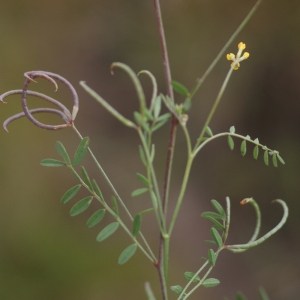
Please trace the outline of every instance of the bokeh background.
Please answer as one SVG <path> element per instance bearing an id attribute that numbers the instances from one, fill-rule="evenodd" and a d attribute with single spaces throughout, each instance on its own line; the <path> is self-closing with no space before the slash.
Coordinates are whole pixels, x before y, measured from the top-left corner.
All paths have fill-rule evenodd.
<path id="1" fill-rule="evenodd" d="M 263 221 L 262 233 L 266 233 L 281 219 L 282 211 L 279 205 L 271 205 L 271 200 L 278 198 L 286 200 L 290 209 L 290 216 L 284 228 L 264 244 L 238 255 L 223 251 L 211 276 L 220 279 L 221 285 L 212 289 L 200 289 L 190 299 L 234 299 L 236 290 L 242 290 L 249 299 L 258 299 L 258 287 L 264 286 L 272 300 L 298 299 L 300 295 L 300 245 L 299 241 L 300 147 L 300 6 L 298 0 L 266 0 L 227 52 L 236 53 L 239 41 L 245 42 L 251 58 L 242 63 L 241 69 L 234 73 L 211 126 L 214 133 L 226 131 L 234 124 L 238 133 L 256 138 L 271 148 L 278 150 L 287 163 L 276 168 L 264 165 L 261 153 L 257 161 L 253 159 L 250 145 L 246 157 L 240 157 L 238 145 L 234 151 L 228 149 L 226 138 L 217 140 L 206 147 L 195 161 L 187 194 L 175 231 L 172 244 L 170 285 L 184 284 L 183 272 L 197 270 L 209 246 L 203 242 L 209 238 L 209 222 L 200 218 L 201 212 L 211 209 L 209 200 L 216 199 L 224 204 L 226 195 L 232 199 L 232 224 L 229 240 L 232 244 L 248 241 L 254 228 L 255 221 L 252 207 L 239 207 L 239 201 L 246 197 L 253 197 L 261 204 Z M 126 74 L 118 69 L 112 77 L 108 69 L 113 61 L 127 63 L 136 72 L 145 69 L 150 70 L 157 78 L 160 92 L 166 93 L 159 43 L 152 0 L 69 0 L 57 1 L 17 0 L 0 2 L 0 92 L 21 88 L 24 82 L 23 73 L 30 70 L 46 70 L 60 74 L 73 83 L 80 97 L 80 111 L 75 122 L 82 135 L 91 137 L 91 146 L 103 167 L 134 214 L 149 206 L 148 198 L 130 198 L 130 192 L 140 186 L 135 176 L 135 172 L 144 172 L 138 157 L 138 139 L 134 131 L 125 128 L 79 87 L 79 80 L 84 80 L 129 119 L 138 105 L 134 89 Z M 130 242 L 121 229 L 102 244 L 96 243 L 95 237 L 104 225 L 112 221 L 109 217 L 93 229 L 86 229 L 86 220 L 99 206 L 95 204 L 79 217 L 69 218 L 69 211 L 74 201 L 63 206 L 59 200 L 65 191 L 78 182 L 66 169 L 44 168 L 38 164 L 44 158 L 58 158 L 55 148 L 55 141 L 60 140 L 72 154 L 79 141 L 71 128 L 57 132 L 42 130 L 24 118 L 9 125 L 9 133 L 0 130 L 0 208 L 0 299 L 16 300 L 37 299 L 53 300 L 146 299 L 143 284 L 148 280 L 158 296 L 158 282 L 155 270 L 139 251 L 124 267 L 117 264 L 118 255 Z M 203 73 L 256 1 L 220 0 L 162 0 L 162 7 L 173 78 L 190 88 Z M 224 57 L 215 68 L 194 100 L 188 124 L 192 137 L 196 138 L 229 68 L 229 63 Z M 174 174 L 172 183 L 171 208 L 179 189 L 187 149 L 180 129 L 176 145 Z M 169 125 L 158 132 L 155 140 L 157 145 L 156 166 L 162 180 L 167 148 Z M 39 80 L 38 84 L 30 87 L 54 96 L 67 105 L 72 106 L 69 95 L 62 85 L 55 95 L 49 83 Z M 1 105 L 1 122 L 13 114 L 21 111 L 20 96 L 14 96 Z M 143 221 L 143 230 L 155 248 L 157 244 L 157 229 L 153 216 L 147 214 Z M 112 194 L 88 157 L 83 163 L 92 177 L 96 178 L 108 199 Z M 54 124 L 60 123 L 59 117 L 43 115 L 39 119 Z M 148 78 L 141 76 L 148 99 L 151 94 L 151 86 Z M 41 101 L 31 98 L 29 107 L 41 107 Z M 88 195 L 82 191 L 78 198 Z"/>

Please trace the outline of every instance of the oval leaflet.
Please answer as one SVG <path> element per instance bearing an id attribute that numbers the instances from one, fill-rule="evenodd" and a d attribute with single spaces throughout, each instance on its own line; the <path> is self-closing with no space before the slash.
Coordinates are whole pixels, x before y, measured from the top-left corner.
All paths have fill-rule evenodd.
<path id="1" fill-rule="evenodd" d="M 119 257 L 118 262 L 119 264 L 123 264 L 127 262 L 134 254 L 136 252 L 137 246 L 136 244 L 133 244 L 129 246 L 125 249 L 123 251 Z"/>

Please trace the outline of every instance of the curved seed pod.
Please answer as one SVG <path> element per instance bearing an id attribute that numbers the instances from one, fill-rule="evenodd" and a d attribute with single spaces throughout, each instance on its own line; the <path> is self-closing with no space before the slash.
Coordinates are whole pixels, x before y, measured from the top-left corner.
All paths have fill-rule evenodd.
<path id="1" fill-rule="evenodd" d="M 261 227 L 261 214 L 260 209 L 256 201 L 251 197 L 252 198 L 247 198 L 243 199 L 240 203 L 242 205 L 244 205 L 248 203 L 252 204 L 253 208 L 254 207 L 256 214 L 256 224 L 254 232 L 251 238 L 248 242 L 247 244 L 254 242 L 257 238 Z M 235 253 L 240 253 L 245 251 L 248 249 L 232 249 L 231 251 Z"/>
<path id="2" fill-rule="evenodd" d="M 280 204 L 283 208 L 284 213 L 282 218 L 278 225 L 276 226 L 262 237 L 252 242 L 246 244 L 232 245 L 223 245 L 223 247 L 229 250 L 244 249 L 248 249 L 252 247 L 254 247 L 262 243 L 263 242 L 278 231 L 285 223 L 287 219 L 289 212 L 288 207 L 284 201 L 279 199 L 275 199 L 277 200 L 273 200 L 272 203 L 276 202 Z"/>
<path id="3" fill-rule="evenodd" d="M 153 87 L 152 95 L 150 103 L 150 109 L 149 107 L 150 112 L 152 112 L 154 108 L 154 106 L 157 96 L 157 91 L 158 91 L 156 79 L 153 74 L 149 71 L 145 70 L 141 70 L 137 75 L 139 76 L 141 74 L 146 74 L 150 79 L 152 83 Z"/>
<path id="4" fill-rule="evenodd" d="M 71 114 L 70 112 L 63 104 L 56 100 L 44 94 L 33 91 L 28 90 L 27 93 L 27 95 L 34 96 L 45 100 L 55 105 L 62 110 L 62 111 L 66 116 L 69 122 L 71 119 Z M 9 97 L 7 96 L 18 94 L 22 94 L 23 90 L 21 89 L 17 89 L 19 90 L 12 90 L 0 95 L 0 102 L 4 102 L 4 98 Z"/>
<path id="5" fill-rule="evenodd" d="M 114 62 L 111 66 L 111 73 L 113 76 L 113 69 L 116 67 L 123 69 L 130 77 L 135 87 L 139 101 L 140 105 L 140 112 L 143 117 L 145 116 L 146 102 L 144 92 L 140 82 L 137 76 L 133 70 L 130 67 L 123 63 L 118 62 Z"/>
<path id="6" fill-rule="evenodd" d="M 26 79 L 23 87 L 22 96 L 22 104 L 23 110 L 28 119 L 37 126 L 41 128 L 50 130 L 54 130 L 66 127 L 66 124 L 60 125 L 56 125 L 56 126 L 44 124 L 35 119 L 28 108 L 26 99 L 28 86 L 29 86 L 30 82 L 39 77 L 43 78 L 47 80 L 53 84 L 56 91 L 58 87 L 56 83 L 53 78 L 57 79 L 66 85 L 70 91 L 72 95 L 74 104 L 73 105 L 73 109 L 70 122 L 69 122 L 68 126 L 71 126 L 77 114 L 79 105 L 77 93 L 71 83 L 61 76 L 57 74 L 49 72 L 41 71 L 32 71 L 24 73 Z"/>
<path id="7" fill-rule="evenodd" d="M 59 110 L 50 108 L 36 108 L 38 109 L 33 109 L 29 110 L 31 114 L 42 113 L 53 113 L 58 115 L 62 117 L 62 119 L 67 123 L 63 125 L 60 125 L 60 128 L 71 126 L 68 124 L 69 120 L 65 114 Z M 8 124 L 15 120 L 20 118 L 26 116 L 24 112 L 22 112 L 12 116 L 3 122 L 3 128 L 7 133 L 8 131 L 7 127 L 8 125 Z M 53 130 L 59 129 L 54 125 L 53 128 Z"/>
<path id="8" fill-rule="evenodd" d="M 43 77 L 50 81 L 51 82 L 55 82 L 53 83 L 55 86 L 57 91 L 57 85 L 54 80 L 50 80 L 53 79 L 50 77 L 52 77 L 60 81 L 70 90 L 73 100 L 73 105 L 72 120 L 74 121 L 75 118 L 79 108 L 79 101 L 77 93 L 75 89 L 71 83 L 68 80 L 61 76 L 55 73 L 43 71 L 32 71 L 24 73 L 25 78 L 33 80 L 31 79 L 38 77 Z M 43 76 L 39 75 L 43 74 Z M 75 107 L 75 112 L 74 110 Z"/>

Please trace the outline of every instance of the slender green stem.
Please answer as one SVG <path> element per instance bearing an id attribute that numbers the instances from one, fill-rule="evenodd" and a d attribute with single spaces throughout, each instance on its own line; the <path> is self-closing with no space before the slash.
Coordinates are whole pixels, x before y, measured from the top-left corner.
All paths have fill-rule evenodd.
<path id="1" fill-rule="evenodd" d="M 186 296 L 183 298 L 182 298 L 188 288 L 193 282 L 194 278 L 195 280 L 196 278 L 208 264 L 210 262 L 206 261 L 202 266 L 194 275 L 186 285 L 182 291 L 178 299 L 182 299 L 183 300 L 187 298 Z"/>
<path id="2" fill-rule="evenodd" d="M 116 197 L 123 208 L 131 220 L 133 220 L 133 218 L 131 214 L 124 203 L 116 190 L 114 186 L 109 179 L 105 172 L 101 166 L 93 153 L 89 147 L 88 150 L 93 160 L 100 172 L 111 189 L 113 193 Z M 155 262 L 157 260 L 150 246 L 142 233 L 140 231 L 140 236 L 152 257 Z M 72 127 L 79 137 L 81 139 L 83 138 L 79 131 L 77 129 L 73 123 L 73 125 Z"/>
<path id="3" fill-rule="evenodd" d="M 148 146 L 148 144 L 142 131 L 141 128 L 138 128 L 138 133 L 144 149 L 146 156 L 148 164 L 147 165 L 148 179 L 150 179 L 151 180 L 149 190 L 150 194 L 152 190 L 152 182 L 155 192 L 155 194 L 157 198 L 158 210 L 154 208 L 154 209 L 161 232 L 166 232 L 166 228 L 165 219 L 163 213 L 162 206 L 159 189 L 156 176 L 155 170 L 154 170 L 152 161 Z"/>
<path id="4" fill-rule="evenodd" d="M 174 115 L 172 116 L 170 133 L 168 150 L 167 155 L 165 172 L 164 183 L 164 188 L 163 193 L 162 204 L 164 219 L 167 220 L 167 216 L 169 196 L 170 184 L 171 180 L 171 176 L 173 161 L 175 146 L 178 120 Z M 168 277 L 169 261 L 169 249 L 170 239 L 168 235 L 161 233 L 159 239 L 159 262 L 162 267 L 163 265 L 165 281 L 167 281 Z"/>
<path id="5" fill-rule="evenodd" d="M 172 169 L 173 161 L 175 146 L 177 127 L 178 122 L 175 116 L 172 116 L 169 143 L 167 155 L 165 172 L 164 183 L 162 202 L 162 207 L 164 219 L 167 220 L 168 203 Z M 168 277 L 169 259 L 169 236 L 161 232 L 159 239 L 159 263 L 161 267 L 163 266 L 165 279 L 167 282 Z"/>
<path id="6" fill-rule="evenodd" d="M 169 246 L 169 240 L 171 236 L 173 229 L 174 226 L 179 212 L 183 199 L 187 185 L 191 168 L 194 156 L 192 153 L 191 143 L 189 134 L 187 128 L 183 124 L 182 128 L 186 137 L 188 154 L 188 158 L 184 175 L 182 185 L 180 191 L 175 209 L 173 215 L 171 219 L 169 228 L 168 233 L 168 248 Z"/>
<path id="7" fill-rule="evenodd" d="M 206 78 L 210 73 L 213 69 L 217 63 L 224 54 L 226 50 L 233 41 L 245 26 L 248 22 L 259 6 L 261 4 L 262 0 L 258 0 L 254 6 L 243 21 L 242 22 L 237 29 L 230 38 L 221 50 L 204 74 L 198 81 L 195 87 L 188 98 L 189 99 L 191 100 L 199 89 Z"/>
<path id="8" fill-rule="evenodd" d="M 168 280 L 169 262 L 170 240 L 170 236 L 167 234 L 163 235 L 161 235 L 161 239 L 162 239 L 164 243 L 163 242 L 164 246 L 161 248 L 161 252 L 159 257 L 161 257 L 164 270 L 165 277 L 166 281 Z"/>
<path id="9" fill-rule="evenodd" d="M 88 187 L 77 172 L 75 170 L 73 167 L 74 166 L 69 165 L 71 166 L 68 166 L 69 169 L 72 173 L 83 186 L 88 188 L 89 192 L 90 190 Z"/>
<path id="10" fill-rule="evenodd" d="M 171 173 L 172 169 L 173 161 L 175 147 L 177 128 L 178 121 L 173 115 L 171 122 L 171 126 L 170 137 L 169 141 L 167 158 L 166 162 L 166 166 L 164 182 L 164 190 L 162 202 L 163 210 L 165 218 L 167 217 L 167 213 L 169 196 L 170 185 L 171 177 Z"/>
<path id="11" fill-rule="evenodd" d="M 182 125 L 182 127 L 184 134 L 186 138 L 187 148 L 188 155 L 192 155 L 192 147 L 189 133 L 187 127 L 184 125 Z"/>
<path id="12" fill-rule="evenodd" d="M 188 298 L 192 293 L 202 285 L 205 280 L 212 270 L 213 268 L 213 266 L 211 266 L 202 278 L 199 283 L 192 288 L 185 296 L 183 299 L 183 300 Z"/>
<path id="13" fill-rule="evenodd" d="M 145 290 L 148 298 L 148 300 L 156 300 L 156 299 L 152 290 L 149 282 L 146 282 L 144 286 L 145 286 Z"/>
<path id="14" fill-rule="evenodd" d="M 156 20 L 157 23 L 160 40 L 161 47 L 163 59 L 163 63 L 166 82 L 168 95 L 173 103 L 174 103 L 174 98 L 173 91 L 171 83 L 172 81 L 171 77 L 171 73 L 168 54 L 166 41 L 165 37 L 163 24 L 160 5 L 160 1 L 158 0 L 153 0 L 155 10 Z"/>
<path id="15" fill-rule="evenodd" d="M 202 130 L 196 144 L 194 148 L 194 153 L 201 142 L 201 140 L 203 137 L 206 131 L 206 128 L 209 124 L 212 118 L 221 99 L 228 83 L 230 78 L 233 71 L 233 69 L 231 66 L 224 81 L 218 94 L 214 104 L 206 120 Z"/>
<path id="16" fill-rule="evenodd" d="M 183 180 L 178 198 L 170 223 L 168 233 L 169 236 L 171 236 L 177 217 L 182 203 L 185 192 L 187 185 L 189 177 L 192 164 L 194 156 L 189 154 L 186 166 L 184 175 Z"/>
<path id="17" fill-rule="evenodd" d="M 210 266 L 210 267 L 205 274 L 197 284 L 185 295 L 182 299 L 183 300 L 187 299 L 193 292 L 201 286 L 206 279 L 208 275 L 209 275 L 212 270 L 214 266 Z M 208 265 L 208 260 L 196 273 L 193 277 L 188 284 L 190 284 L 192 283 L 192 279 L 196 278 L 204 268 L 204 267 Z M 216 252 L 216 253 L 217 258 L 220 252 L 223 248 L 219 248 Z M 186 288 L 182 291 L 181 295 L 183 295 L 183 294 L 186 289 Z M 179 299 L 181 299 L 179 296 L 178 300 Z"/>
<path id="18" fill-rule="evenodd" d="M 163 24 L 159 0 L 153 0 L 156 18 L 160 41 L 163 59 L 163 63 L 168 95 L 172 103 L 174 103 L 174 98 L 173 91 L 171 83 L 172 82 L 171 73 L 168 54 L 166 41 L 165 37 Z M 168 254 L 166 255 L 165 243 L 161 232 L 159 239 L 159 264 L 158 269 L 162 291 L 162 296 L 163 300 L 168 300 L 168 292 L 166 286 L 167 276 L 168 262 L 165 260 L 168 258 Z M 164 190 L 163 203 L 163 207 L 166 207 L 168 192 L 170 181 L 172 160 L 173 158 L 174 146 L 169 148 L 167 156 L 167 161 L 166 165 Z M 169 145 L 174 145 L 175 141 L 176 130 L 177 122 L 174 116 L 172 118 L 170 134 Z"/>

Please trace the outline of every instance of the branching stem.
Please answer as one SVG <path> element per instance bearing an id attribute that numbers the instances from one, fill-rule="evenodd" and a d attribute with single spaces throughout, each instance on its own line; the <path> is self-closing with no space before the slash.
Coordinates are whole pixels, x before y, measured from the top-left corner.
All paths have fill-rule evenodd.
<path id="1" fill-rule="evenodd" d="M 167 87 L 167 93 L 173 103 L 174 103 L 174 98 L 173 91 L 171 83 L 172 82 L 171 75 L 169 60 L 168 55 L 167 46 L 165 37 L 163 24 L 160 5 L 160 1 L 158 0 L 153 0 L 155 11 L 157 25 L 159 34 L 162 53 L 163 59 L 163 63 L 165 76 Z"/>
<path id="2" fill-rule="evenodd" d="M 162 53 L 164 70 L 167 88 L 167 93 L 173 104 L 174 102 L 174 97 L 171 82 L 172 81 L 169 61 L 166 41 L 164 31 L 163 23 L 161 13 L 160 4 L 159 0 L 153 0 L 155 11 L 156 18 L 159 34 Z M 162 202 L 165 217 L 166 219 L 166 211 L 168 199 L 172 163 L 174 151 L 175 138 L 176 136 L 177 119 L 173 116 L 172 118 L 167 158 L 165 175 L 164 192 Z M 160 235 L 159 246 L 159 262 L 158 270 L 160 278 L 164 278 L 161 281 L 162 296 L 163 300 L 167 300 L 168 298 L 167 288 L 166 288 L 168 273 L 168 251 L 169 247 L 165 248 L 165 241 L 162 235 Z"/>

